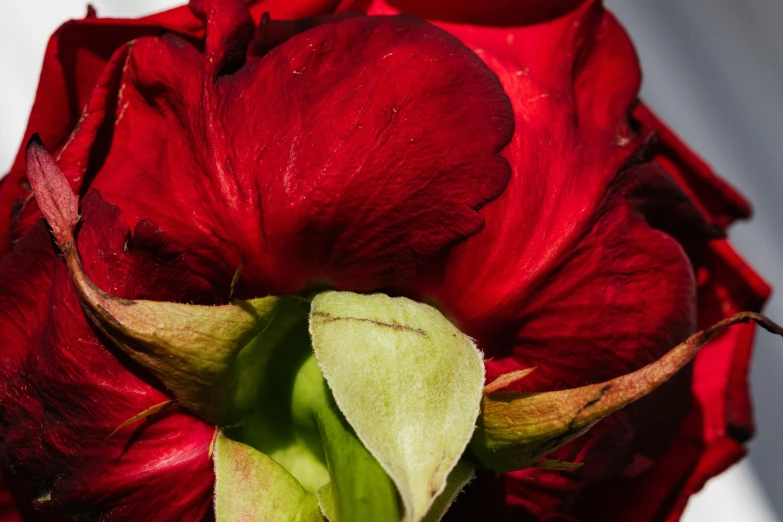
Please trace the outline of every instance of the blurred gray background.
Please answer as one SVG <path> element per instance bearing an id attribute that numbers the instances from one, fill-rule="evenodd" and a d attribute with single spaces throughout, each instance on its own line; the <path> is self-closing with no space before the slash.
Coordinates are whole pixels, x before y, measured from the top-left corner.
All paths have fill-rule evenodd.
<path id="1" fill-rule="evenodd" d="M 783 146 L 780 127 L 783 122 L 783 61 L 783 6 L 782 0 L 605 0 L 627 28 L 637 45 L 645 75 L 642 96 L 688 143 L 752 201 L 756 211 L 753 221 L 735 226 L 729 235 L 740 252 L 776 287 L 783 290 L 783 270 L 779 269 L 783 253 L 783 204 L 777 200 L 783 195 Z M 750 458 L 713 481 L 689 503 L 685 522 L 773 522 L 783 520 L 783 418 L 779 415 L 783 398 L 783 344 L 765 333 L 759 333 L 752 373 L 759 434 L 750 446 Z M 21 138 L 36 87 L 41 58 L 49 35 L 58 25 L 69 18 L 82 17 L 86 11 L 86 0 L 4 0 L 0 20 L 0 76 L 3 80 L 0 101 L 0 173 L 8 168 Z M 97 0 L 92 2 L 102 16 L 137 16 L 182 4 L 186 0 Z M 766 311 L 777 320 L 783 319 L 783 298 L 775 294 Z"/>

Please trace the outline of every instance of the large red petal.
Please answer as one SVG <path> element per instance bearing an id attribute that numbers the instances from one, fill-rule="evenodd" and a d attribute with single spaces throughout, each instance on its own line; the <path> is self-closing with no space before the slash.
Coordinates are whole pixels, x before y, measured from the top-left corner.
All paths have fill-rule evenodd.
<path id="1" fill-rule="evenodd" d="M 46 49 L 37 92 L 27 127 L 15 162 L 0 186 L 0 255 L 6 253 L 12 242 L 20 238 L 39 217 L 35 204 L 21 223 L 16 220 L 20 206 L 30 203 L 32 198 L 25 181 L 24 146 L 33 133 L 38 133 L 48 146 L 60 154 L 62 149 L 71 148 L 73 165 L 83 175 L 86 170 L 102 161 L 101 153 L 106 144 L 98 143 L 94 150 L 79 151 L 81 140 L 85 148 L 91 144 L 106 112 L 113 112 L 118 90 L 110 81 L 111 56 L 124 45 L 142 36 L 159 35 L 169 31 L 193 38 L 204 38 L 204 24 L 186 5 L 171 10 L 138 19 L 121 19 L 97 18 L 90 14 L 85 19 L 68 21 L 52 35 Z M 293 2 L 276 0 L 254 1 L 248 2 L 256 22 L 265 11 L 280 19 L 293 19 L 328 14 L 334 6 L 335 0 L 312 0 Z M 78 136 L 86 126 L 88 136 Z M 62 170 L 67 171 L 67 165 L 61 165 Z"/>
<path id="2" fill-rule="evenodd" d="M 500 325 L 480 334 L 485 351 L 497 358 L 487 364 L 488 378 L 519 368 L 537 367 L 536 372 L 519 383 L 520 387 L 538 391 L 576 387 L 589 382 L 601 382 L 629 372 L 653 361 L 692 332 L 696 324 L 695 285 L 690 264 L 680 245 L 668 235 L 649 227 L 643 216 L 632 207 L 621 202 L 623 195 L 614 193 L 601 208 L 596 209 L 594 226 L 572 249 L 556 269 L 547 274 L 547 278 L 508 305 L 516 314 L 509 323 L 511 336 L 505 339 L 497 335 Z"/>
<path id="3" fill-rule="evenodd" d="M 589 3 L 565 17 L 548 23 L 510 31 L 492 28 L 471 28 L 458 32 L 498 73 L 514 105 L 518 126 L 511 143 L 503 152 L 512 165 L 513 174 L 507 190 L 496 200 L 483 209 L 486 222 L 485 230 L 455 248 L 446 267 L 446 277 L 435 297 L 468 326 L 489 321 L 501 323 L 561 265 L 591 228 L 610 184 L 631 154 L 638 139 L 629 129 L 627 110 L 635 99 L 639 78 L 637 61 L 629 42 L 615 20 L 596 4 Z"/>
<path id="4" fill-rule="evenodd" d="M 366 17 L 328 23 L 289 39 L 261 58 L 247 63 L 233 74 L 213 77 L 223 69 L 205 71 L 204 58 L 186 42 L 169 39 L 145 39 L 135 42 L 123 82 L 123 116 L 116 126 L 108 158 L 93 183 L 111 201 L 121 206 L 130 222 L 150 216 L 166 231 L 229 275 L 244 260 L 243 282 L 256 292 L 291 293 L 322 284 L 353 289 L 373 289 L 413 275 L 423 261 L 449 244 L 482 228 L 483 220 L 477 209 L 500 193 L 508 178 L 508 164 L 496 154 L 511 134 L 512 123 L 509 102 L 494 74 L 472 53 L 444 32 L 412 18 Z"/>
<path id="5" fill-rule="evenodd" d="M 617 177 L 643 139 L 632 131 L 628 112 L 634 104 L 639 81 L 638 65 L 631 45 L 616 21 L 595 2 L 586 2 L 567 16 L 538 25 L 510 28 L 444 25 L 479 53 L 498 74 L 513 102 L 517 123 L 514 137 L 504 152 L 514 171 L 505 193 L 481 210 L 487 222 L 484 230 L 454 248 L 445 265 L 445 278 L 424 283 L 423 293 L 435 299 L 469 331 L 483 341 L 483 349 L 496 359 L 488 365 L 490 375 L 520 366 L 540 366 L 522 385 L 530 388 L 575 386 L 617 376 L 652 360 L 692 331 L 695 322 L 693 272 L 681 247 L 673 238 L 650 227 L 643 214 L 666 214 L 650 204 L 654 195 L 664 187 L 638 178 L 653 178 L 640 170 L 630 171 L 621 179 Z M 647 195 L 630 186 L 647 186 Z M 379 3 L 372 9 L 389 12 Z M 688 219 L 700 223 L 697 212 Z"/>

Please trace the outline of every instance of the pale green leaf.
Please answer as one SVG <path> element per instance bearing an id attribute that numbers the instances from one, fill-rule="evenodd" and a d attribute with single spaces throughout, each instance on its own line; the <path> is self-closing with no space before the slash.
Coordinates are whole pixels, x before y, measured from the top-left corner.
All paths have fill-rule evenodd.
<path id="1" fill-rule="evenodd" d="M 98 288 L 83 270 L 77 249 L 69 248 L 63 251 L 69 271 L 87 316 L 119 347 L 160 381 L 173 393 L 180 405 L 219 425 L 237 422 L 253 405 L 258 389 L 259 375 L 263 373 L 270 354 L 280 338 L 285 336 L 290 328 L 302 327 L 307 315 L 307 302 L 295 297 L 267 297 L 243 301 L 237 300 L 223 306 L 208 306 L 141 300 L 128 300 L 115 297 Z M 72 243 L 74 237 L 69 229 L 66 239 Z"/>
<path id="2" fill-rule="evenodd" d="M 318 489 L 319 503 L 331 522 L 399 522 L 401 518 L 401 506 L 395 485 L 379 463 L 361 443 L 338 409 L 326 384 L 322 378 L 321 382 L 322 396 L 315 403 L 317 420 L 329 470 L 331 481 L 326 489 Z"/>
<path id="3" fill-rule="evenodd" d="M 465 486 L 474 476 L 475 467 L 464 459 L 461 459 L 451 472 L 448 478 L 446 487 L 442 493 L 436 497 L 435 501 L 430 508 L 422 522 L 439 522 L 443 517 L 458 495 Z"/>
<path id="4" fill-rule="evenodd" d="M 328 482 L 317 491 L 317 496 L 318 502 L 322 515 L 330 522 L 339 522 L 332 484 Z"/>
<path id="5" fill-rule="evenodd" d="M 473 432 L 481 401 L 484 376 L 483 358 L 473 342 L 432 307 L 404 298 L 392 298 L 382 294 L 362 295 L 344 292 L 326 292 L 315 297 L 311 307 L 310 332 L 316 357 L 340 410 L 365 446 L 391 477 L 399 490 L 405 510 L 405 521 L 416 522 L 422 520 L 437 496 L 445 489 L 448 476 L 459 460 Z"/>
<path id="6" fill-rule="evenodd" d="M 323 521 L 316 497 L 307 491 L 279 464 L 264 454 L 249 446 L 232 440 L 219 432 L 215 445 L 214 459 L 216 476 L 214 508 L 217 522 L 316 522 Z"/>
<path id="7" fill-rule="evenodd" d="M 267 363 L 267 370 L 256 375 L 258 390 L 255 400 L 255 406 L 245 417 L 243 422 L 227 430 L 228 435 L 252 446 L 281 464 L 310 492 L 314 492 L 330 480 L 315 414 L 314 404 L 323 394 L 323 379 L 314 357 L 307 332 L 306 322 L 288 330 L 285 336 L 277 340 Z"/>

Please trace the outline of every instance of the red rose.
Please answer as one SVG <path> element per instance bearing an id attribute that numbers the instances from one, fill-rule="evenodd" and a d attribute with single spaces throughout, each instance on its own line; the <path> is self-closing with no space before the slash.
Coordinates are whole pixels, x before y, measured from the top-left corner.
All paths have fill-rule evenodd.
<path id="1" fill-rule="evenodd" d="M 514 392 L 551 392 L 611 381 L 655 362 L 691 335 L 741 311 L 759 311 L 770 290 L 722 237 L 734 219 L 749 217 L 749 206 L 676 138 L 637 98 L 640 74 L 633 48 L 621 26 L 597 1 L 525 2 L 419 1 L 193 1 L 190 6 L 138 20 L 85 19 L 64 24 L 50 41 L 26 137 L 38 133 L 56 161 L 37 143 L 22 151 L 0 186 L 0 355 L 0 429 L 12 481 L 28 481 L 34 493 L 15 487 L 15 503 L 25 496 L 44 512 L 98 516 L 103 520 L 200 520 L 212 516 L 216 427 L 237 424 L 234 407 L 216 407 L 180 366 L 164 367 L 146 346 L 101 298 L 231 306 L 239 299 L 311 294 L 326 289 L 398 295 L 433 304 L 485 352 L 487 381 Z M 584 464 L 578 471 L 528 467 L 500 475 L 479 469 L 445 520 L 678 520 L 690 494 L 744 455 L 743 443 L 754 433 L 747 380 L 753 325 L 732 327 L 704 348 L 693 364 L 650 395 L 607 418 L 576 440 L 552 445 L 551 459 Z M 341 410 L 366 445 L 366 441 L 326 374 Z M 220 376 L 205 390 L 223 390 Z"/>

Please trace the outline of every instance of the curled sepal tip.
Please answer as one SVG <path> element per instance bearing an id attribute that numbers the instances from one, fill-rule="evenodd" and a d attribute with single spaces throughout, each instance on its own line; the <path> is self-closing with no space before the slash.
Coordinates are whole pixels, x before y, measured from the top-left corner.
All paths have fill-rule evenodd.
<path id="1" fill-rule="evenodd" d="M 42 213 L 46 216 L 56 241 L 63 251 L 70 250 L 73 238 L 72 230 L 79 221 L 78 208 L 78 198 L 71 188 L 68 182 L 45 147 L 36 133 L 31 136 L 26 149 L 26 160 L 29 180 Z"/>
<path id="2" fill-rule="evenodd" d="M 724 320 L 703 331 L 696 333 L 655 362 L 636 371 L 606 382 L 568 390 L 536 393 L 501 392 L 496 387 L 484 395 L 477 429 L 471 444 L 471 449 L 483 465 L 497 472 L 506 472 L 533 467 L 547 467 L 547 460 L 540 463 L 539 459 L 584 433 L 603 418 L 646 395 L 667 381 L 690 361 L 707 343 L 724 329 L 732 325 L 754 321 L 772 333 L 783 336 L 783 329 L 764 315 L 750 312 L 742 312 Z"/>
<path id="3" fill-rule="evenodd" d="M 447 478 L 459 461 L 473 432 L 482 396 L 484 369 L 481 353 L 469 339 L 432 307 L 403 298 L 392 298 L 382 294 L 362 295 L 345 292 L 325 292 L 313 298 L 310 317 L 310 333 L 316 358 L 340 410 L 363 444 L 393 480 L 401 496 L 405 522 L 419 522 L 427 516 L 436 500 L 444 494 L 453 496 L 454 491 L 448 491 Z"/>
<path id="4" fill-rule="evenodd" d="M 264 349 L 250 343 L 278 317 L 275 328 L 283 330 L 297 317 L 306 318 L 306 306 L 292 298 L 272 297 L 233 302 L 223 306 L 205 306 L 153 301 L 120 299 L 101 290 L 92 282 L 83 269 L 74 237 L 74 228 L 78 222 L 78 201 L 63 174 L 39 140 L 32 139 L 27 148 L 28 176 L 40 207 L 65 258 L 68 269 L 86 314 L 92 322 L 124 351 L 162 382 L 175 396 L 180 405 L 217 424 L 232 423 L 254 397 L 252 386 L 242 382 L 242 377 L 248 373 L 247 369 L 264 364 Z M 251 353 L 243 353 L 243 370 L 239 371 L 237 360 L 244 348 Z M 304 306 L 303 314 L 287 313 Z M 266 339 L 270 345 L 274 339 Z"/>

